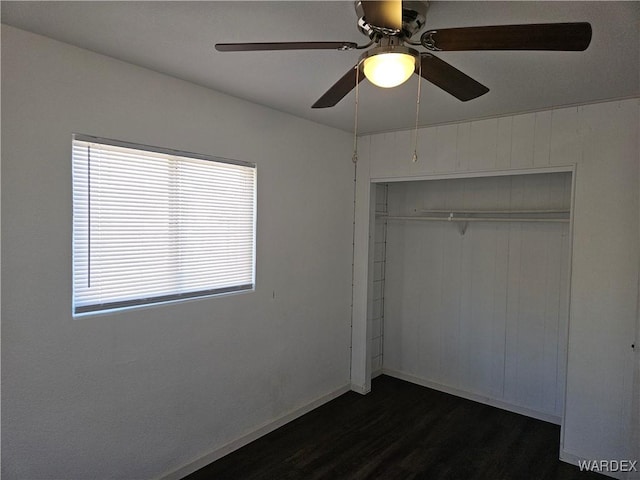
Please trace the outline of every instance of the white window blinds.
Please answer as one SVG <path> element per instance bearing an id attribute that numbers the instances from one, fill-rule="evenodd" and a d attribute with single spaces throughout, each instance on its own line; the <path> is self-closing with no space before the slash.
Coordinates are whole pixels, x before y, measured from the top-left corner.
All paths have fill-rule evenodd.
<path id="1" fill-rule="evenodd" d="M 73 141 L 73 258 L 74 314 L 86 313 L 250 289 L 254 288 L 255 256 L 256 168 L 250 164 L 84 136 L 75 135 Z"/>

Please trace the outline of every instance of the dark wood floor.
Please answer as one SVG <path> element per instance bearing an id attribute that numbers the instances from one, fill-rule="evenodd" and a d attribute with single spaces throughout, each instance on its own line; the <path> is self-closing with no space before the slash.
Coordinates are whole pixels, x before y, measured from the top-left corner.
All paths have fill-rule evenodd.
<path id="1" fill-rule="evenodd" d="M 605 479 L 602 475 L 578 471 L 577 467 L 558 461 L 560 428 L 555 425 L 484 405 L 385 376 L 374 379 L 372 392 L 365 396 L 349 392 L 271 433 L 188 476 L 184 480 L 225 479 L 260 480 L 273 479 L 427 479 L 431 480 L 522 479 Z"/>

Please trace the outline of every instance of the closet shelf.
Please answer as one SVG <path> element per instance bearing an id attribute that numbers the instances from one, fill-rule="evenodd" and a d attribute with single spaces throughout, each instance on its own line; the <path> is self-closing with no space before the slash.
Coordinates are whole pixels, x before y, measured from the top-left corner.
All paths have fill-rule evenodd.
<path id="1" fill-rule="evenodd" d="M 564 223 L 569 223 L 569 218 L 540 218 L 490 217 L 440 217 L 418 216 L 419 215 L 409 216 L 378 215 L 379 218 L 385 218 L 389 220 L 407 220 L 430 221 L 461 222 L 541 222 Z"/>
<path id="2" fill-rule="evenodd" d="M 499 214 L 523 214 L 521 215 L 530 214 L 570 214 L 570 209 L 537 209 L 515 210 L 463 210 L 453 209 L 443 210 L 431 209 L 420 211 L 424 214 L 445 214 L 449 215 L 462 214 L 476 214 L 480 215 Z"/>
<path id="3" fill-rule="evenodd" d="M 541 209 L 519 210 L 437 210 L 422 210 L 420 215 L 389 215 L 382 213 L 376 213 L 376 217 L 392 220 L 442 221 L 449 222 L 539 222 L 568 223 L 570 220 L 568 216 L 570 211 L 566 209 Z M 539 215 L 555 215 L 555 217 L 541 216 Z M 557 215 L 564 215 L 559 218 Z"/>

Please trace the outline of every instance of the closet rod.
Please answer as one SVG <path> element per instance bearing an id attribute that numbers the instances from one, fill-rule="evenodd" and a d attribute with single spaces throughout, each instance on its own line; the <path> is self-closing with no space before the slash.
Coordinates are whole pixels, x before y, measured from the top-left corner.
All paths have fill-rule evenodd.
<path id="1" fill-rule="evenodd" d="M 422 213 L 445 214 L 570 214 L 570 209 L 540 209 L 518 210 L 465 210 L 451 209 L 447 210 L 439 209 L 430 209 L 428 210 L 421 210 Z"/>
<path id="2" fill-rule="evenodd" d="M 431 221 L 456 222 L 537 222 L 568 223 L 570 219 L 566 218 L 502 218 L 486 217 L 482 218 L 478 217 L 465 218 L 459 217 L 439 217 L 417 216 L 398 216 L 378 215 L 377 217 L 386 218 L 390 220 L 408 220 Z"/>

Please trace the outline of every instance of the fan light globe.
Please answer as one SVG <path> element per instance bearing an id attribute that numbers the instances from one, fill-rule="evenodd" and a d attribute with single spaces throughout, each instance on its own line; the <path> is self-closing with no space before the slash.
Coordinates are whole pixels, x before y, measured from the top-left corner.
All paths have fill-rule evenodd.
<path id="1" fill-rule="evenodd" d="M 368 80 L 377 86 L 385 88 L 391 88 L 400 85 L 409 79 L 415 70 L 415 56 L 405 53 L 386 52 L 374 55 L 364 59 L 364 73 Z"/>

